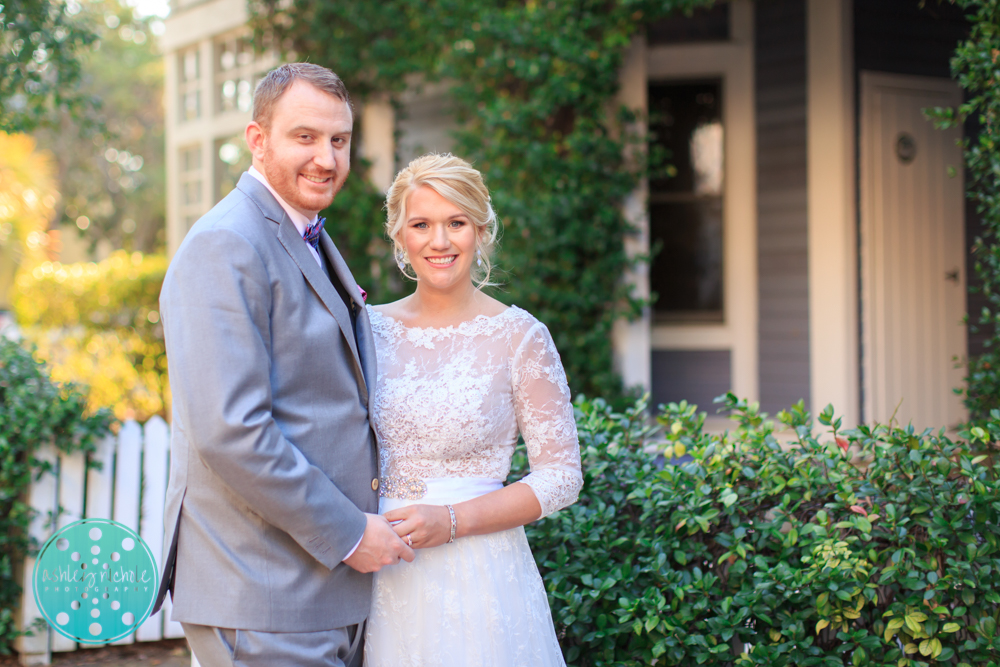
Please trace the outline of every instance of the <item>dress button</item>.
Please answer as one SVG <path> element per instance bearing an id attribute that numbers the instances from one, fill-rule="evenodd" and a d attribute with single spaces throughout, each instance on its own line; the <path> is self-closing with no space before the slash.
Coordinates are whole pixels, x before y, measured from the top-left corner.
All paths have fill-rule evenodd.
<path id="1" fill-rule="evenodd" d="M 379 487 L 379 482 L 378 478 L 374 478 L 371 483 L 371 487 L 373 491 L 377 491 Z"/>

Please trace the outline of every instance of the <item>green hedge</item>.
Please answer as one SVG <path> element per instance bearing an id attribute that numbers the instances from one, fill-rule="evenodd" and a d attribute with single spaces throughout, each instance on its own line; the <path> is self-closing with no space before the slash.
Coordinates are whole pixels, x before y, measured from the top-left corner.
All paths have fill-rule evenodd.
<path id="1" fill-rule="evenodd" d="M 46 368 L 32 357 L 32 351 L 0 335 L 0 654 L 10 654 L 11 643 L 21 633 L 15 622 L 15 611 L 20 601 L 21 589 L 18 569 L 33 545 L 27 532 L 33 512 L 27 502 L 27 491 L 31 481 L 50 469 L 50 465 L 37 459 L 34 454 L 40 447 L 52 443 L 60 452 L 93 451 L 97 441 L 108 433 L 113 421 L 110 412 L 103 410 L 88 416 L 86 396 L 74 386 L 56 384 L 49 379 Z"/>
<path id="2" fill-rule="evenodd" d="M 601 400 L 577 402 L 586 485 L 578 503 L 528 528 L 528 536 L 546 585 L 563 649 L 569 665 L 893 665 L 1000 665 L 1000 489 L 995 441 L 1000 440 L 1000 413 L 955 441 L 938 432 L 879 425 L 841 431 L 830 407 L 820 415 L 821 435 L 801 404 L 772 420 L 730 394 L 724 401 L 740 428 L 722 435 L 704 433 L 704 415 L 685 403 L 661 407 L 658 426 L 649 424 L 643 402 L 618 415 Z M 651 446 L 691 454 L 688 463 L 663 465 L 645 450 Z"/>

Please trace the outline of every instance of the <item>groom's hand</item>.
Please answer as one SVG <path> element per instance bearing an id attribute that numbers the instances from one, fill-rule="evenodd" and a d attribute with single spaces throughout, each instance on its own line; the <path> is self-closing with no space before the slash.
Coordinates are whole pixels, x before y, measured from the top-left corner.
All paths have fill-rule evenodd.
<path id="1" fill-rule="evenodd" d="M 361 542 L 353 554 L 343 562 L 359 572 L 366 573 L 379 571 L 383 566 L 396 564 L 401 559 L 411 563 L 414 558 L 414 552 L 396 533 L 388 522 L 383 516 L 374 514 L 366 514 L 367 524 Z"/>

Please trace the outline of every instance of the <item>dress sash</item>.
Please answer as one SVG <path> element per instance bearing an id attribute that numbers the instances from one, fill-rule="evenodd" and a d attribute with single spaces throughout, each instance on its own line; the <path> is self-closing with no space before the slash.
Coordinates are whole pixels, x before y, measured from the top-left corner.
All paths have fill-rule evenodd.
<path id="1" fill-rule="evenodd" d="M 481 496 L 503 488 L 502 480 L 482 478 L 457 477 L 459 478 L 430 478 L 422 480 L 426 487 L 426 491 L 422 497 L 414 499 L 380 497 L 379 512 L 383 513 L 406 506 L 418 504 L 429 504 L 436 505 L 453 504 Z"/>

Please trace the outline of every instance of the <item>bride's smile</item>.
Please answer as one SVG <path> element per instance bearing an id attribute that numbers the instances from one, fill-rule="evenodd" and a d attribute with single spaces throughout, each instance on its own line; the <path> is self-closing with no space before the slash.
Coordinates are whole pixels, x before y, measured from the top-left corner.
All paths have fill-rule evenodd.
<path id="1" fill-rule="evenodd" d="M 465 212 L 431 188 L 426 186 L 417 188 L 410 194 L 406 203 L 406 222 L 401 239 L 407 255 L 422 288 L 438 291 L 472 289 L 471 278 L 472 265 L 476 257 L 476 227 Z"/>

